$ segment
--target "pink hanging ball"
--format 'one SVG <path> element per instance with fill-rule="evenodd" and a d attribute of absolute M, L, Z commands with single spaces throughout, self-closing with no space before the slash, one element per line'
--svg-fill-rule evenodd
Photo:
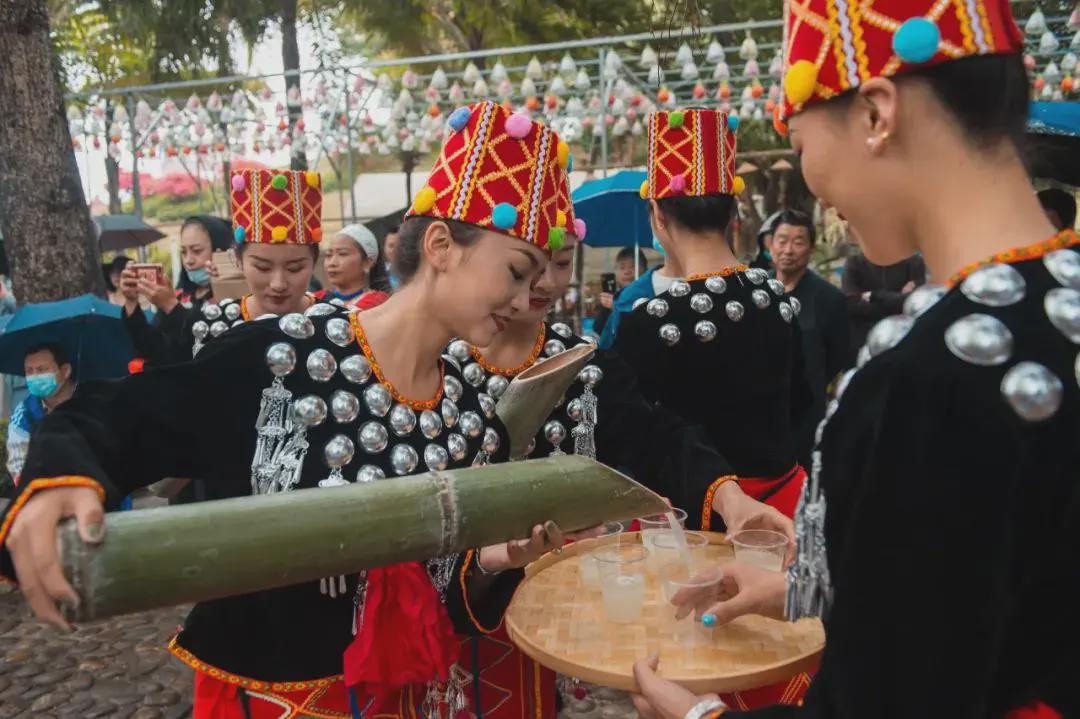
<path fill-rule="evenodd" d="M 1031 55 L 1029 54 L 1024 56 L 1023 60 L 1025 68 L 1029 71 L 1034 71 L 1036 67 L 1036 59 Z"/>
<path fill-rule="evenodd" d="M 240 192 L 244 191 L 246 185 L 244 177 L 241 175 L 234 175 L 231 179 L 231 185 L 234 192 Z"/>
<path fill-rule="evenodd" d="M 587 229 L 586 223 L 583 219 L 575 218 L 574 223 L 575 234 L 580 241 L 584 241 L 586 235 Z"/>
<path fill-rule="evenodd" d="M 530 132 L 532 125 L 531 119 L 526 115 L 522 113 L 514 113 L 507 118 L 505 124 L 506 131 L 513 139 L 524 139 Z"/>
<path fill-rule="evenodd" d="M 685 191 L 687 186 L 687 180 L 683 174 L 677 174 L 670 179 L 670 189 L 676 193 L 681 193 Z"/>

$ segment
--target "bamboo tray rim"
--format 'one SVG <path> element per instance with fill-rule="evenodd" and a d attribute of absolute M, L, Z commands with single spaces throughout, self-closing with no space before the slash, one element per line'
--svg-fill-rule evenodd
<path fill-rule="evenodd" d="M 533 577 L 556 564 L 579 555 L 583 547 L 619 542 L 626 543 L 628 537 L 634 537 L 630 541 L 640 543 L 640 533 L 626 533 L 591 542 L 570 544 L 558 553 L 552 552 L 526 567 L 525 578 L 518 588 L 506 613 L 505 625 L 510 639 L 524 654 L 548 669 L 591 683 L 634 693 L 640 692 L 630 666 L 623 673 L 591 666 L 578 664 L 571 660 L 552 653 L 538 646 L 517 626 L 511 610 L 519 594 Z M 694 693 L 729 692 L 753 689 L 788 680 L 797 674 L 815 669 L 824 650 L 824 631 L 822 627 L 822 642 L 816 649 L 733 676 L 696 677 L 665 676 L 662 655 L 658 674 Z M 708 537 L 710 545 L 721 545 L 725 543 L 725 534 L 713 532 L 700 532 Z M 799 620 L 821 624 L 820 620 Z"/>

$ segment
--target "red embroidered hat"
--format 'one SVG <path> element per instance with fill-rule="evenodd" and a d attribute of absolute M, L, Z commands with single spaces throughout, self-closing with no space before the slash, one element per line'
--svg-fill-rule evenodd
<path fill-rule="evenodd" d="M 317 244 L 322 239 L 321 222 L 322 198 L 320 173 L 309 171 L 244 169 L 232 171 L 230 178 L 231 186 L 231 201 L 234 229 L 234 238 L 237 243 L 258 243 Z"/>
<path fill-rule="evenodd" d="M 817 102 L 830 99 L 874 77 L 889 77 L 919 68 L 975 55 L 1020 53 L 1023 47 L 1023 38 L 1012 17 L 1009 0 L 786 0 L 785 5 L 785 28 L 784 97 L 777 109 L 782 120 Z"/>
<path fill-rule="evenodd" d="M 652 113 L 648 119 L 648 141 L 647 178 L 641 185 L 640 194 L 643 199 L 658 199 L 680 196 L 700 196 L 720 194 L 739 194 L 744 188 L 743 179 L 735 176 L 736 131 L 739 118 L 715 110 L 697 109 Z"/>
<path fill-rule="evenodd" d="M 526 241 L 548 251 L 558 250 L 565 241 L 567 214 L 559 215 L 559 195 L 565 193 L 566 167 L 569 162 L 569 149 L 550 128 L 533 121 L 525 113 L 513 113 L 505 107 L 490 101 L 456 109 L 448 119 L 448 136 L 426 186 L 418 192 L 406 217 L 423 216 L 461 221 Z"/>

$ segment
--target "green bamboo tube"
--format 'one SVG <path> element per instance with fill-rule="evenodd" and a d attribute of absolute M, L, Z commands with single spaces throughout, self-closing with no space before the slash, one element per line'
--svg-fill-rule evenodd
<path fill-rule="evenodd" d="M 552 519 L 565 531 L 581 530 L 608 520 L 620 520 L 665 511 L 667 504 L 656 494 L 610 468 L 586 458 L 565 455 L 543 459 L 426 474 L 378 482 L 157 508 L 108 515 L 106 540 L 99 545 L 86 545 L 79 537 L 72 519 L 61 524 L 59 538 L 64 573 L 82 600 L 70 619 L 84 621 L 285 586 L 401 562 L 423 560 L 527 536 L 534 525 Z"/>

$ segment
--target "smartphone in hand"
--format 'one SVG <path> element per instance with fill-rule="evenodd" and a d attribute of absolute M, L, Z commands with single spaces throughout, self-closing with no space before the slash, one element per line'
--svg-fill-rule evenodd
<path fill-rule="evenodd" d="M 144 280 L 152 283 L 156 285 L 165 285 L 164 268 L 162 264 L 156 263 L 130 263 L 129 266 L 136 274 L 140 280 Z"/>
<path fill-rule="evenodd" d="M 602 292 L 614 295 L 617 289 L 615 275 L 614 273 L 603 273 L 601 276 L 601 282 Z"/>

